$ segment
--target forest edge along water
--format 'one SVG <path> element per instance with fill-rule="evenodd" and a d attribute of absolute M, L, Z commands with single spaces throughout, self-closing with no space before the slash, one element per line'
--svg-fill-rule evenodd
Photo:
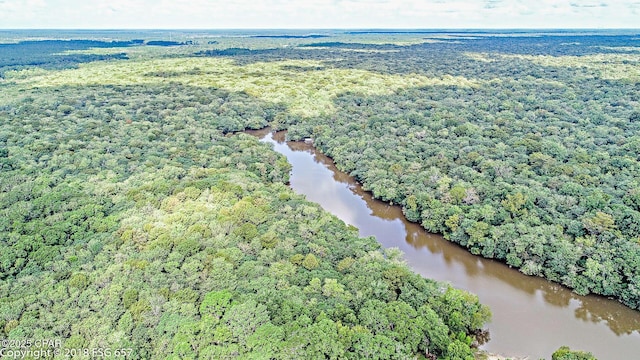
<path fill-rule="evenodd" d="M 563 345 L 591 352 L 600 360 L 635 359 L 640 352 L 640 312 L 628 308 L 616 301 L 599 296 L 581 296 L 560 285 L 539 277 L 527 276 L 497 261 L 479 257 L 437 235 L 426 232 L 420 225 L 406 220 L 400 207 L 374 199 L 354 178 L 338 170 L 331 159 L 317 151 L 310 143 L 285 141 L 285 131 L 273 132 L 269 129 L 247 132 L 273 145 L 276 152 L 285 155 L 292 166 L 290 185 L 294 191 L 304 195 L 347 223 L 358 228 L 361 236 L 374 236 L 384 248 L 395 247 L 403 251 L 407 263 L 416 272 L 425 277 L 450 283 L 455 287 L 477 294 L 481 302 L 489 306 L 493 314 L 492 321 L 488 326 L 490 340 L 480 348 L 489 352 L 533 359 L 550 359 L 553 352 Z"/>

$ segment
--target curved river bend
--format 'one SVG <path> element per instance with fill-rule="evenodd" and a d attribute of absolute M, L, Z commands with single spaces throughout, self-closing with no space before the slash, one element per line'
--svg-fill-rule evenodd
<path fill-rule="evenodd" d="M 490 352 L 533 359 L 550 359 L 552 353 L 562 345 L 591 352 L 600 360 L 640 359 L 640 311 L 632 310 L 615 301 L 596 296 L 579 296 L 561 286 L 537 277 L 526 276 L 499 262 L 475 256 L 438 235 L 428 233 L 417 224 L 409 222 L 405 219 L 400 208 L 374 199 L 350 176 L 337 170 L 331 159 L 316 151 L 311 145 L 299 142 L 285 142 L 283 131 L 273 134 L 266 130 L 249 132 L 274 145 L 276 151 L 286 156 L 292 167 L 290 182 L 294 191 L 317 203 L 347 223 L 357 227 L 361 236 L 375 236 L 384 247 L 396 247 L 401 249 L 409 266 L 416 272 L 426 277 L 451 283 L 455 287 L 467 290 L 478 295 L 481 302 L 490 306 L 494 318 L 488 326 L 492 340 L 481 347 Z"/>

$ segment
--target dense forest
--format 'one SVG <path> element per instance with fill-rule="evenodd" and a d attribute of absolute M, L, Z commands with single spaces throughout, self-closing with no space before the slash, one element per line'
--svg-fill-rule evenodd
<path fill-rule="evenodd" d="M 408 218 L 481 256 L 498 259 L 526 273 L 562 283 L 580 294 L 595 293 L 616 298 L 631 308 L 640 308 L 640 109 L 640 47 L 636 36 L 487 36 L 413 34 L 399 42 L 391 35 L 348 34 L 343 36 L 271 35 L 178 43 L 189 46 L 158 48 L 127 42 L 116 48 L 62 53 L 70 49 L 47 50 L 49 66 L 3 60 L 0 113 L 0 338 L 64 338 L 66 348 L 132 348 L 131 358 L 413 358 L 468 359 L 485 336 L 482 330 L 491 313 L 473 295 L 421 277 L 409 271 L 397 250 L 382 250 L 374 238 L 359 238 L 356 231 L 287 188 L 289 166 L 284 158 L 241 130 L 268 127 L 287 129 L 290 139 L 313 138 L 315 145 L 380 199 L 402 205 Z M 561 348 L 556 358 L 570 358 L 574 352 Z M 72 55 L 68 64 L 57 60 Z"/>
<path fill-rule="evenodd" d="M 71 53 L 74 51 L 80 51 L 90 49 L 99 49 L 120 48 L 129 46 L 140 43 L 133 41 L 112 41 L 108 42 L 92 40 L 46 40 L 38 41 L 33 40 L 29 41 L 22 41 L 15 43 L 0 43 L 0 79 L 5 71 L 17 70 L 36 67 L 46 69 L 60 69 L 76 67 L 80 63 L 103 60 L 114 59 L 126 59 L 126 55 L 122 52 L 117 54 Z"/>
<path fill-rule="evenodd" d="M 470 79 L 471 84 L 414 87 L 375 97 L 354 93 L 341 94 L 335 101 L 336 112 L 292 124 L 289 134 L 292 138 L 313 137 L 317 146 L 336 161 L 337 165 L 353 175 L 378 198 L 403 205 L 407 217 L 482 256 L 499 259 L 529 275 L 540 275 L 570 287 L 580 294 L 595 293 L 618 298 L 631 308 L 640 308 L 640 200 L 638 134 L 640 130 L 640 48 L 623 47 L 617 52 L 609 45 L 602 54 L 590 54 L 593 49 L 605 48 L 606 38 L 598 47 L 591 38 L 583 56 L 540 56 L 498 53 L 434 52 L 422 47 L 410 51 L 415 57 L 401 57 L 395 62 L 376 63 L 377 56 L 361 64 L 363 68 L 374 70 L 383 64 L 388 72 L 412 71 L 421 76 L 443 76 L 442 72 Z M 545 47 L 550 54 L 559 54 L 562 46 L 536 39 L 511 40 L 509 47 L 526 54 L 528 49 Z M 494 45 L 484 51 L 504 50 L 502 46 Z M 582 47 L 565 43 L 564 48 Z"/>
<path fill-rule="evenodd" d="M 491 315 L 474 295 L 422 278 L 405 267 L 400 252 L 382 249 L 374 238 L 359 238 L 356 230 L 295 194 L 286 185 L 290 165 L 267 145 L 246 134 L 224 134 L 228 122 L 239 128 L 263 128 L 275 117 L 284 117 L 285 106 L 267 103 L 245 93 L 175 84 L 69 86 L 30 88 L 6 81 L 1 87 L 11 96 L 1 99 L 0 159 L 2 168 L 0 202 L 0 337 L 10 339 L 65 339 L 62 354 L 78 355 L 77 349 L 125 349 L 129 358 L 259 358 L 414 358 L 473 359 L 473 347 L 486 336 L 481 330 Z"/>

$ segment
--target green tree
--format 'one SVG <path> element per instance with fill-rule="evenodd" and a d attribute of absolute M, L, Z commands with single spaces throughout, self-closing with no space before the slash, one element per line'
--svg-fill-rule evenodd
<path fill-rule="evenodd" d="M 221 319 L 224 315 L 227 310 L 233 305 L 232 301 L 233 297 L 230 291 L 226 290 L 220 291 L 214 291 L 210 292 L 205 295 L 203 300 L 199 307 L 199 311 L 202 316 L 212 316 L 217 319 Z"/>
<path fill-rule="evenodd" d="M 306 268 L 307 270 L 311 270 L 315 269 L 319 266 L 319 262 L 315 256 L 316 255 L 314 255 L 310 253 L 305 256 L 305 257 L 302 263 L 302 266 Z"/>
<path fill-rule="evenodd" d="M 552 356 L 552 360 L 597 360 L 592 354 L 588 352 L 571 350 L 568 346 L 563 346 L 554 352 Z"/>
<path fill-rule="evenodd" d="M 606 213 L 598 211 L 594 216 L 583 219 L 583 223 L 585 228 L 592 234 L 600 234 L 606 231 L 611 231 L 615 226 L 615 222 L 614 217 Z"/>

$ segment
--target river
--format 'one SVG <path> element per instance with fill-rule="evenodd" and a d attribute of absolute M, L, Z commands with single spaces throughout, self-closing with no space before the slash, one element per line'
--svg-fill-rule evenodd
<path fill-rule="evenodd" d="M 350 176 L 336 169 L 332 160 L 314 149 L 312 145 L 300 142 L 284 142 L 284 132 L 272 133 L 265 129 L 261 132 L 250 132 L 267 142 L 272 143 L 276 151 L 286 156 L 292 167 L 290 182 L 292 189 L 358 229 L 361 236 L 374 236 L 385 247 L 398 247 L 404 252 L 406 261 L 412 270 L 428 278 L 451 283 L 454 287 L 470 291 L 478 295 L 481 302 L 489 306 L 494 317 L 488 327 L 492 339 L 481 348 L 489 352 L 532 359 L 550 359 L 552 353 L 562 345 L 591 352 L 600 360 L 640 359 L 640 311 L 631 310 L 616 301 L 597 296 L 580 296 L 561 286 L 538 277 L 527 276 L 499 262 L 472 255 L 461 247 L 446 240 L 442 236 L 428 233 L 418 225 L 405 219 L 400 208 L 374 199 Z"/>

